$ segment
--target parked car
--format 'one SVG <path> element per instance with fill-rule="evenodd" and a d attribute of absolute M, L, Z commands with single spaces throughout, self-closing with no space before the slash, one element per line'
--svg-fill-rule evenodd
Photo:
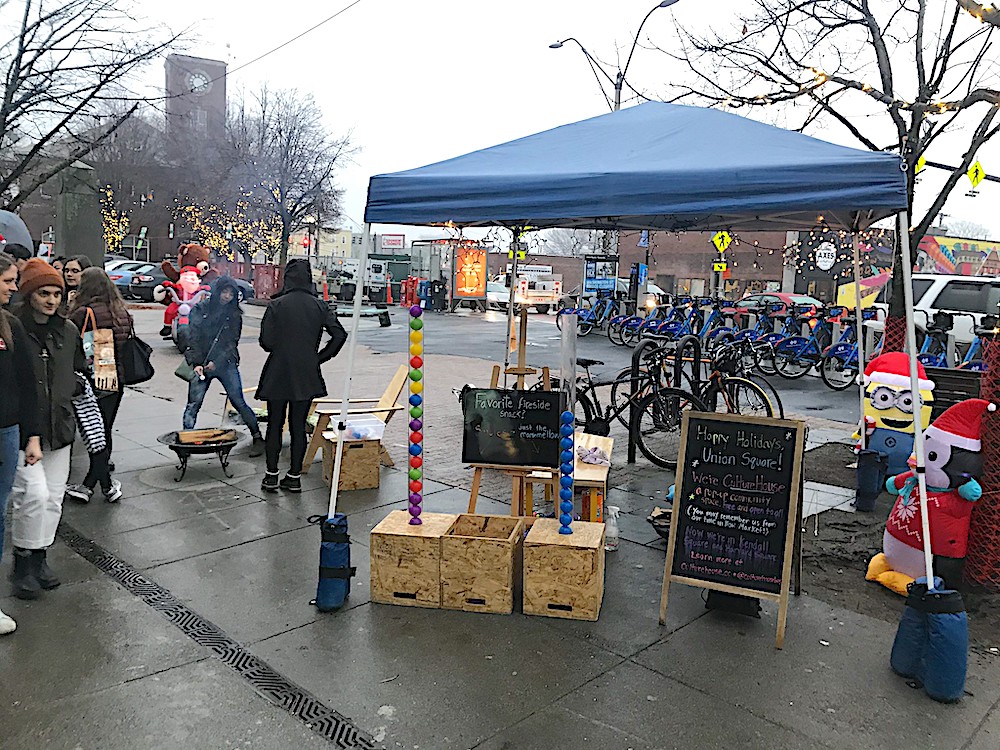
<path fill-rule="evenodd" d="M 140 274 L 134 275 L 128 288 L 129 295 L 134 298 L 143 301 L 150 302 L 154 301 L 154 289 L 159 285 L 167 281 L 167 277 L 159 266 L 155 266 Z"/>
<path fill-rule="evenodd" d="M 811 305 L 814 311 L 819 309 L 823 306 L 822 302 L 808 295 L 778 292 L 765 292 L 745 295 L 735 306 L 734 320 L 739 324 L 749 308 L 763 308 L 765 313 L 771 313 L 770 305 L 777 303 L 784 305 L 780 312 L 784 312 L 790 307 Z"/>
<path fill-rule="evenodd" d="M 155 265 L 151 263 L 135 263 L 130 261 L 107 271 L 109 277 L 125 298 L 129 298 L 130 294 L 129 287 L 134 277 L 138 275 L 140 276 L 153 269 Z"/>
<path fill-rule="evenodd" d="M 980 324 L 984 315 L 989 314 L 996 315 L 1000 301 L 1000 277 L 974 277 L 958 275 L 917 273 L 912 275 L 912 284 L 916 327 L 923 329 L 938 310 L 953 313 L 954 325 L 952 332 L 958 344 L 970 344 L 974 337 L 974 326 Z M 891 291 L 891 282 L 880 293 L 873 306 L 887 312 L 887 301 Z"/>
<path fill-rule="evenodd" d="M 126 257 L 121 255 L 115 254 L 105 254 L 104 259 L 104 266 L 106 270 L 109 268 L 109 265 L 127 261 L 131 260 Z"/>

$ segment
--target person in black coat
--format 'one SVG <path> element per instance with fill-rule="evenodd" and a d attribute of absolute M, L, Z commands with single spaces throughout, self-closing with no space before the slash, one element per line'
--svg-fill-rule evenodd
<path fill-rule="evenodd" d="M 265 449 L 266 473 L 261 486 L 265 491 L 274 492 L 280 488 L 295 492 L 301 491 L 300 478 L 306 446 L 306 420 L 312 401 L 328 394 L 319 366 L 338 354 L 348 337 L 336 315 L 327 304 L 318 299 L 314 291 L 310 264 L 307 260 L 295 259 L 288 262 L 285 270 L 283 288 L 270 302 L 262 321 L 259 343 L 268 354 L 255 397 L 267 402 L 268 418 Z M 291 437 L 291 458 L 289 472 L 278 482 L 278 463 L 286 414 Z M 320 350 L 320 343 L 324 329 L 331 339 Z"/>
<path fill-rule="evenodd" d="M 212 380 L 217 378 L 251 433 L 252 442 L 249 454 L 253 458 L 263 453 L 264 447 L 256 415 L 245 400 L 239 366 L 240 359 L 238 347 L 242 333 L 242 311 L 239 305 L 238 287 L 230 276 L 222 276 L 213 285 L 211 296 L 195 305 L 191 312 L 185 357 L 198 376 L 189 382 L 187 403 L 183 415 L 183 429 L 188 430 L 194 429 L 200 409 Z"/>

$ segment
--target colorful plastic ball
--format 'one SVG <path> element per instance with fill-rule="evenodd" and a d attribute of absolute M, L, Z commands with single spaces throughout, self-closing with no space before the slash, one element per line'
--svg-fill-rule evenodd
<path fill-rule="evenodd" d="M 561 525 L 566 526 L 570 525 L 572 522 L 572 516 L 567 513 L 562 513 L 559 518 Z"/>
<path fill-rule="evenodd" d="M 574 465 L 568 462 L 560 464 L 560 470 L 563 475 L 568 475 L 573 473 Z"/>
<path fill-rule="evenodd" d="M 411 504 L 418 504 L 422 502 L 422 497 L 420 493 L 411 493 L 409 496 L 409 500 Z"/>
<path fill-rule="evenodd" d="M 573 412 L 566 410 L 561 415 L 561 424 L 572 424 L 575 418 Z"/>
<path fill-rule="evenodd" d="M 422 395 L 414 394 L 409 397 L 409 402 L 411 406 L 418 407 L 422 404 Z"/>
<path fill-rule="evenodd" d="M 423 359 L 419 356 L 414 356 L 410 359 L 409 363 L 412 368 L 418 368 L 416 369 L 422 368 L 423 364 Z"/>
<path fill-rule="evenodd" d="M 419 419 L 412 419 L 409 424 L 411 431 L 419 431 L 422 427 L 422 421 Z"/>
<path fill-rule="evenodd" d="M 572 488 L 573 484 L 573 480 L 572 476 L 564 476 L 560 478 L 560 483 L 561 487 L 566 488 Z M 410 449 L 412 450 L 413 445 Z"/>
<path fill-rule="evenodd" d="M 423 408 L 420 406 L 412 406 L 409 411 L 410 416 L 414 419 L 422 417 L 423 413 Z"/>
<path fill-rule="evenodd" d="M 421 443 L 423 439 L 423 436 L 421 432 L 415 431 L 410 434 L 410 442 L 415 443 Z"/>
<path fill-rule="evenodd" d="M 417 369 L 411 369 L 409 373 L 409 377 L 411 381 L 418 381 L 422 380 L 422 374 L 421 370 Z"/>
<path fill-rule="evenodd" d="M 563 501 L 572 501 L 574 496 L 572 488 L 567 487 L 563 487 L 559 492 L 560 499 Z"/>
<path fill-rule="evenodd" d="M 419 305 L 414 305 L 409 308 L 409 313 L 412 317 L 416 318 L 421 316 L 423 311 Z"/>
<path fill-rule="evenodd" d="M 421 343 L 412 343 L 409 348 L 409 352 L 411 355 L 418 356 L 422 355 L 423 351 L 423 347 Z"/>
<path fill-rule="evenodd" d="M 411 523 L 419 522 L 419 518 L 418 518 L 421 514 L 421 509 L 420 505 L 411 505 L 408 510 L 410 514 L 415 519 Z"/>
<path fill-rule="evenodd" d="M 420 468 L 422 465 L 422 457 L 418 456 L 412 456 L 409 460 L 409 465 L 413 468 Z"/>
<path fill-rule="evenodd" d="M 422 447 L 418 444 L 411 444 L 409 447 L 409 453 L 414 456 L 422 454 Z"/>
<path fill-rule="evenodd" d="M 571 450 L 566 449 L 562 451 L 560 455 L 560 459 L 562 463 L 571 462 L 573 461 L 573 454 Z"/>
<path fill-rule="evenodd" d="M 573 512 L 574 506 L 572 502 L 567 501 L 563 501 L 560 505 L 560 512 L 569 514 Z"/>
<path fill-rule="evenodd" d="M 560 427 L 560 434 L 564 437 L 571 437 L 574 433 L 574 426 L 569 424 L 565 424 Z"/>
<path fill-rule="evenodd" d="M 412 330 L 421 330 L 424 324 L 422 320 L 418 318 L 415 318 L 410 321 L 409 325 Z"/>
<path fill-rule="evenodd" d="M 410 332 L 409 339 L 412 343 L 417 344 L 422 342 L 423 336 L 421 331 L 414 330 Z"/>
<path fill-rule="evenodd" d="M 422 468 L 411 468 L 408 472 L 409 480 L 418 480 L 422 478 Z"/>
<path fill-rule="evenodd" d="M 411 381 L 410 387 L 410 391 L 417 394 L 421 393 L 423 389 L 423 384 L 418 381 Z"/>
<path fill-rule="evenodd" d="M 409 482 L 409 488 L 411 492 L 418 493 L 422 491 L 422 482 L 418 480 L 414 480 Z"/>
<path fill-rule="evenodd" d="M 563 437 L 560 441 L 560 448 L 563 450 L 571 450 L 574 444 L 573 439 L 569 437 Z"/>

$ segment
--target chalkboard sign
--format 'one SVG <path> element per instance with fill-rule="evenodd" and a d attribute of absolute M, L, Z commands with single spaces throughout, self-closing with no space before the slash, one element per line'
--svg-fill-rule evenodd
<path fill-rule="evenodd" d="M 804 423 L 777 419 L 691 412 L 685 413 L 682 428 L 677 480 L 661 603 L 661 622 L 665 621 L 666 597 L 669 580 L 730 592 L 777 600 L 782 603 L 778 633 L 783 636 L 795 525 L 797 516 L 804 433 Z"/>
<path fill-rule="evenodd" d="M 463 396 L 464 425 L 463 434 L 462 459 L 464 463 L 491 466 L 508 466 L 554 468 L 560 465 L 560 414 L 564 410 L 565 396 L 562 392 L 502 390 L 496 389 L 468 389 Z"/>

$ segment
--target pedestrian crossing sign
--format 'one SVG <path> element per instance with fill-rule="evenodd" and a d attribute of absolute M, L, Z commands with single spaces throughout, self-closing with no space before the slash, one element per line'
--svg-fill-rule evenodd
<path fill-rule="evenodd" d="M 986 176 L 986 174 L 980 162 L 977 160 L 970 168 L 967 173 L 968 176 L 972 184 L 973 189 L 977 188 L 978 186 Z"/>
<path fill-rule="evenodd" d="M 712 241 L 717 250 L 721 253 L 724 253 L 732 243 L 732 236 L 727 232 L 723 231 L 719 231 L 712 237 Z"/>
<path fill-rule="evenodd" d="M 713 262 L 713 272 L 720 273 L 727 271 L 729 265 L 724 261 L 719 261 L 717 262 Z"/>

